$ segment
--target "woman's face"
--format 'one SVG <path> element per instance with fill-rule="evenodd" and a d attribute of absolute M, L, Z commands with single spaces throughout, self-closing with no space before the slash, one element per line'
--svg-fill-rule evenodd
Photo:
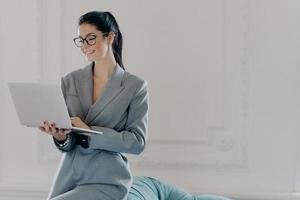
<path fill-rule="evenodd" d="M 103 59 L 107 55 L 108 51 L 109 43 L 107 37 L 104 37 L 102 32 L 98 30 L 97 30 L 95 26 L 90 24 L 83 24 L 79 26 L 78 30 L 79 38 L 88 40 L 81 40 L 82 47 L 80 47 L 81 51 L 85 56 L 88 61 L 99 61 Z M 87 44 L 87 41 L 89 43 L 91 44 Z"/>

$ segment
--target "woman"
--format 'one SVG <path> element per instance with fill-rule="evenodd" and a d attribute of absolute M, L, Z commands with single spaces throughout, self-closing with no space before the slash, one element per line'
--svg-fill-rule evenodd
<path fill-rule="evenodd" d="M 148 106 L 148 91 L 146 81 L 125 71 L 122 61 L 122 36 L 115 18 L 111 13 L 94 11 L 85 14 L 79 18 L 78 29 L 79 36 L 73 40 L 90 63 L 90 64 L 83 68 L 72 72 L 62 78 L 61 85 L 73 126 L 104 132 L 102 135 L 93 134 L 89 135 L 78 134 L 65 130 L 56 128 L 54 123 L 45 121 L 40 129 L 48 134 L 52 135 L 57 148 L 64 152 L 55 180 L 48 198 L 52 200 L 94 200 L 98 199 L 105 200 L 119 200 L 126 199 L 132 182 L 132 177 L 127 158 L 123 153 L 139 154 L 144 150 L 147 136 Z"/>

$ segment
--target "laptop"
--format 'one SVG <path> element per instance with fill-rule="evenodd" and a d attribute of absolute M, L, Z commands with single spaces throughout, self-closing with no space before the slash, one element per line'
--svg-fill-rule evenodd
<path fill-rule="evenodd" d="M 41 83 L 32 83 L 10 82 L 8 86 L 20 123 L 25 126 L 32 127 L 37 127 L 42 126 L 43 121 L 47 121 L 50 123 L 54 122 L 57 128 L 71 129 L 72 131 L 77 133 L 86 135 L 91 133 L 96 134 L 103 134 L 102 132 L 88 129 L 80 128 L 72 126 L 71 120 L 69 115 L 65 101 L 60 85 L 55 84 Z"/>

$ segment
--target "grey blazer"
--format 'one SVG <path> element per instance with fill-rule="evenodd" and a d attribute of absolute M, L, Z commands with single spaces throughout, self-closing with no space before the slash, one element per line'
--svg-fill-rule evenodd
<path fill-rule="evenodd" d="M 92 63 L 81 69 L 74 71 L 62 78 L 61 84 L 70 117 L 78 116 L 89 126 L 94 130 L 103 131 L 102 135 L 93 134 L 88 138 L 89 142 L 89 147 L 84 147 L 78 144 L 78 134 L 69 133 L 67 143 L 61 146 L 55 141 L 56 146 L 64 153 L 55 180 L 48 198 L 51 198 L 73 189 L 78 185 L 87 184 L 112 185 L 116 186 L 117 190 L 115 192 L 126 196 L 132 183 L 132 178 L 129 167 L 128 161 L 124 153 L 139 154 L 144 150 L 146 144 L 148 115 L 148 89 L 146 81 L 123 70 L 120 66 L 116 66 L 102 94 L 96 102 L 92 105 L 93 84 L 93 70 L 94 64 Z"/>

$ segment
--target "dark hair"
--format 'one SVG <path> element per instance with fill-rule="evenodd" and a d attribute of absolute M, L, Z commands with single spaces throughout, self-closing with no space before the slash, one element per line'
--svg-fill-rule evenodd
<path fill-rule="evenodd" d="M 85 24 L 90 24 L 96 26 L 96 28 L 100 31 L 104 33 L 114 32 L 115 34 L 115 38 L 113 44 L 112 43 L 113 53 L 117 63 L 125 70 L 122 60 L 122 48 L 123 42 L 122 35 L 119 29 L 119 27 L 115 18 L 110 12 L 91 11 L 83 15 L 79 18 L 78 25 Z"/>

